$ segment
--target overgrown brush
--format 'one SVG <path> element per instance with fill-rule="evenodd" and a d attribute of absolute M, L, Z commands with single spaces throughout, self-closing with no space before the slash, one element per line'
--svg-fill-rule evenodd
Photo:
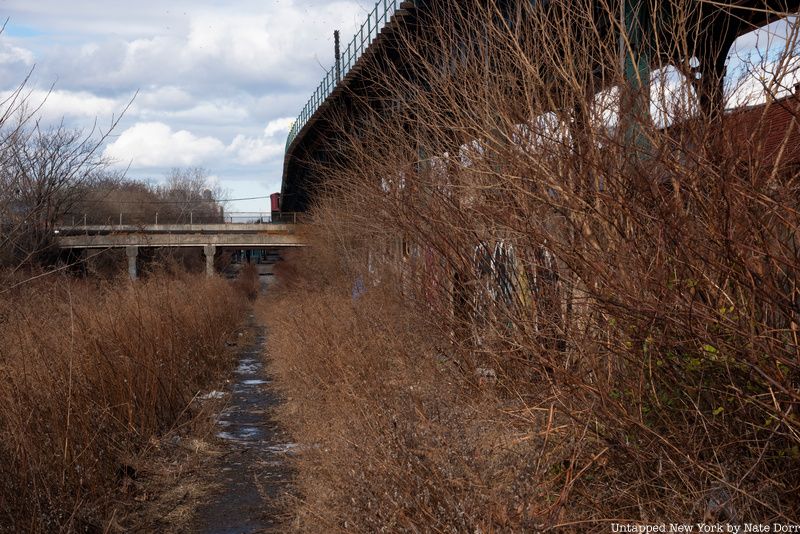
<path fill-rule="evenodd" d="M 336 248 L 313 256 L 340 276 L 313 269 L 293 273 L 294 296 L 305 308 L 283 302 L 280 339 L 277 359 L 291 353 L 300 363 L 278 362 L 289 396 L 302 395 L 331 422 L 315 433 L 313 413 L 297 421 L 298 435 L 320 444 L 299 458 L 302 483 L 304 530 L 333 526 L 367 532 L 380 524 L 421 531 L 525 531 L 550 527 L 607 532 L 609 522 L 798 522 L 800 506 L 800 253 L 800 189 L 796 135 L 800 104 L 784 87 L 796 66 L 796 24 L 790 24 L 785 49 L 766 57 L 768 104 L 759 110 L 725 111 L 723 68 L 726 51 L 700 34 L 707 25 L 731 13 L 707 2 L 640 2 L 639 28 L 629 33 L 620 23 L 618 2 L 495 2 L 433 3 L 431 19 L 397 38 L 408 61 L 398 70 L 389 55 L 364 68 L 372 94 L 353 93 L 359 127 L 332 134 L 314 173 L 325 193 L 317 197 L 314 212 L 319 240 Z M 776 135 L 772 106 L 779 106 L 794 120 Z M 303 278 L 326 288 L 316 305 Z M 661 84 L 645 65 L 668 68 Z M 491 392 L 457 386 L 474 382 L 487 384 Z M 325 124 L 349 124 L 349 115 Z"/>
<path fill-rule="evenodd" d="M 432 530 L 446 526 L 466 532 L 470 525 L 489 524 L 483 520 L 521 489 L 512 485 L 514 479 L 527 485 L 513 470 L 529 462 L 524 458 L 509 458 L 511 462 L 497 462 L 494 453 L 508 435 L 490 420 L 497 410 L 491 390 L 482 392 L 458 369 L 458 365 L 436 350 L 436 333 L 398 300 L 397 295 L 372 286 L 354 301 L 347 279 L 331 284 L 308 278 L 309 270 L 301 266 L 292 290 L 277 290 L 277 295 L 263 305 L 270 325 L 270 354 L 276 381 L 288 400 L 280 409 L 281 421 L 301 446 L 295 458 L 298 473 L 293 483 L 301 498 L 295 509 L 297 530 L 308 532 L 406 532 L 425 524 Z M 310 262 L 309 254 L 300 253 L 289 264 Z M 314 247 L 313 258 L 320 258 L 320 247 Z M 513 451 L 500 452 L 500 456 L 511 457 Z M 329 282 L 337 273 L 325 273 Z M 281 279 L 287 274 L 282 264 Z"/>
<path fill-rule="evenodd" d="M 152 440 L 188 421 L 197 409 L 191 403 L 197 393 L 231 367 L 224 343 L 241 322 L 243 301 L 225 280 L 191 276 L 176 277 L 154 276 L 144 281 L 103 284 L 66 278 L 18 287 L 0 297 L 0 481 L 0 530 L 41 532 L 103 530 L 114 505 L 115 492 L 125 477 L 135 477 L 135 465 Z"/>
<path fill-rule="evenodd" d="M 251 301 L 255 301 L 258 296 L 261 286 L 260 284 L 259 273 L 257 265 L 251 262 L 247 262 L 242 267 L 239 272 L 236 282 L 237 289 Z"/>

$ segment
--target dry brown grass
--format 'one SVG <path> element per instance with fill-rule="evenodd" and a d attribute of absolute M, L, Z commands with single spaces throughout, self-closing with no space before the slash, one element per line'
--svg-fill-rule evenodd
<path fill-rule="evenodd" d="M 280 420 L 301 446 L 295 458 L 294 530 L 302 532 L 459 531 L 535 528 L 540 518 L 558 499 L 549 480 L 566 471 L 561 445 L 576 437 L 553 420 L 553 400 L 546 391 L 515 398 L 504 395 L 493 382 L 468 371 L 454 355 L 438 327 L 406 305 L 397 293 L 382 286 L 371 286 L 355 301 L 351 295 L 352 283 L 334 267 L 336 254 L 319 242 L 307 257 L 301 252 L 279 268 L 280 285 L 263 306 L 271 331 L 269 349 L 276 382 L 287 400 L 280 408 Z M 542 435 L 549 436 L 551 450 L 542 450 Z M 319 259 L 330 268 L 319 278 Z M 573 448 L 576 457 L 585 456 L 580 447 Z"/>
<path fill-rule="evenodd" d="M 64 531 L 103 530 L 125 485 L 137 477 L 137 467 L 161 436 L 192 421 L 198 410 L 193 398 L 231 367 L 230 355 L 225 351 L 225 341 L 241 322 L 244 302 L 225 280 L 191 276 L 153 276 L 145 281 L 100 283 L 63 278 L 37 284 L 25 284 L 0 299 L 0 439 L 0 525 L 13 531 Z"/>

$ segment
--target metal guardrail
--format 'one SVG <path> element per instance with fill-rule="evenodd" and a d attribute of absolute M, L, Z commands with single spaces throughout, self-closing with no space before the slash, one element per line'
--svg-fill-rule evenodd
<path fill-rule="evenodd" d="M 366 21 L 340 55 L 339 61 L 328 71 L 316 90 L 312 95 L 291 127 L 286 144 L 287 149 L 301 130 L 331 93 L 338 84 L 349 72 L 399 8 L 402 0 L 379 0 L 368 16 Z"/>
<path fill-rule="evenodd" d="M 292 212 L 271 213 L 267 212 L 226 212 L 222 214 L 199 210 L 200 211 L 189 211 L 178 214 L 156 214 L 143 215 L 139 213 L 120 213 L 113 216 L 100 216 L 86 213 L 78 214 L 69 214 L 61 218 L 60 227 L 81 227 L 102 225 L 107 226 L 129 226 L 159 224 L 260 224 L 295 224 L 302 215 Z"/>

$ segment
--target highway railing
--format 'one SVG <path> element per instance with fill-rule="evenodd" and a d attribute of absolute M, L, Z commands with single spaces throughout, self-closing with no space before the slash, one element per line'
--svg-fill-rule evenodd
<path fill-rule="evenodd" d="M 339 60 L 327 73 L 302 110 L 290 129 L 286 144 L 287 148 L 338 84 L 349 72 L 399 8 L 402 0 L 379 0 L 349 44 L 341 53 Z"/>
<path fill-rule="evenodd" d="M 122 212 L 112 215 L 106 214 L 102 215 L 87 213 L 68 214 L 61 218 L 59 227 L 103 226 L 169 225 L 178 224 L 196 225 L 205 224 L 296 224 L 303 214 L 288 212 L 273 213 L 267 212 L 226 212 L 222 214 L 199 211 L 189 211 L 178 214 L 158 213 L 144 215 L 140 213 L 132 212 L 128 213 Z"/>

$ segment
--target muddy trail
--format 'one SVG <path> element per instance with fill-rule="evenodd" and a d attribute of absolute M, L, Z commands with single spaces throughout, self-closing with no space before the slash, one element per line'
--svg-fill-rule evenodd
<path fill-rule="evenodd" d="M 291 453 L 293 446 L 270 415 L 281 400 L 271 387 L 271 382 L 263 363 L 266 348 L 267 336 L 265 326 L 257 324 L 251 314 L 248 325 L 253 333 L 252 340 L 240 349 L 238 364 L 226 395 L 227 403 L 217 419 L 216 439 L 218 447 L 223 450 L 211 470 L 217 474 L 216 488 L 206 495 L 195 516 L 192 531 L 202 534 L 244 534 L 280 531 L 280 498 L 285 493 L 289 478 L 286 455 Z M 262 277 L 262 292 L 267 288 L 266 280 Z"/>

